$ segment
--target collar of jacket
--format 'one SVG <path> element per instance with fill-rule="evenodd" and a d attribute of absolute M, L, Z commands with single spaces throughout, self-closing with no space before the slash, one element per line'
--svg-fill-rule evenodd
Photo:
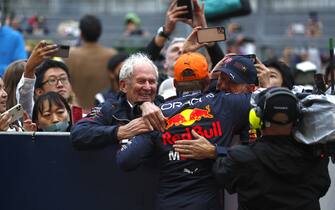
<path fill-rule="evenodd" d="M 113 116 L 115 118 L 122 119 L 126 119 L 131 120 L 141 116 L 142 113 L 135 109 L 132 109 L 129 104 L 126 97 L 126 94 L 120 91 L 117 95 L 116 98 L 116 100 L 113 100 L 112 104 Z M 158 95 L 155 98 L 154 103 L 157 105 L 164 103 L 164 98 Z"/>

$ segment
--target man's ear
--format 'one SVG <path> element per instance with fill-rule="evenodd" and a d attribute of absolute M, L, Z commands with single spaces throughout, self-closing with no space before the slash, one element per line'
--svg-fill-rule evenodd
<path fill-rule="evenodd" d="M 40 96 L 43 94 L 44 94 L 44 90 L 43 90 L 40 88 L 36 88 L 35 91 L 35 95 Z"/>
<path fill-rule="evenodd" d="M 127 87 L 126 89 L 127 86 L 126 81 L 122 80 L 119 82 L 119 87 L 120 91 L 125 92 L 123 93 L 127 93 Z"/>

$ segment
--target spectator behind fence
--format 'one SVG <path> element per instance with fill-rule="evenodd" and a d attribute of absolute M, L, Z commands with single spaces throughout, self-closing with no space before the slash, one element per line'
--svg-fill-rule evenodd
<path fill-rule="evenodd" d="M 7 102 L 8 96 L 5 90 L 5 85 L 1 77 L 0 78 L 0 132 L 3 131 L 23 131 L 25 130 L 30 131 L 35 130 L 36 126 L 29 118 L 28 114 L 24 112 L 23 119 L 23 129 L 21 123 L 17 121 L 12 122 L 11 124 L 12 117 L 8 112 L 6 113 L 7 108 L 6 104 Z"/>
<path fill-rule="evenodd" d="M 110 87 L 100 92 L 95 95 L 95 105 L 97 106 L 101 103 L 105 102 L 108 98 L 113 97 L 114 97 L 118 94 L 119 90 L 119 75 L 121 67 L 124 62 L 129 56 L 128 54 L 123 52 L 120 52 L 114 56 L 108 61 L 107 68 L 109 78 L 110 82 Z"/>
<path fill-rule="evenodd" d="M 5 70 L 9 64 L 17 60 L 23 59 L 27 59 L 27 54 L 25 50 L 25 43 L 23 37 L 19 32 L 14 30 L 8 26 L 0 24 L 0 76 L 2 76 L 3 75 Z"/>
<path fill-rule="evenodd" d="M 137 111 L 136 104 L 147 101 L 159 103 L 159 97 L 156 99 L 158 73 L 157 68 L 151 60 L 146 56 L 140 53 L 131 55 L 128 59 L 126 59 L 120 71 L 119 80 L 120 92 L 116 98 L 112 97 L 97 110 L 93 110 L 87 117 L 79 121 L 74 127 L 71 133 L 71 139 L 74 145 L 81 148 L 93 148 L 102 147 L 120 142 L 123 140 L 129 139 L 138 134 L 150 131 L 152 129 L 140 115 Z"/>
<path fill-rule="evenodd" d="M 249 124 L 247 119 L 249 107 L 250 94 L 227 94 L 223 91 L 214 93 L 205 93 L 209 86 L 208 65 L 205 57 L 198 53 L 188 53 L 182 55 L 177 59 L 174 70 L 174 79 L 178 97 L 167 101 L 160 106 L 166 119 L 166 126 L 164 132 L 158 132 L 156 131 L 138 136 L 134 138 L 117 153 L 117 161 L 120 167 L 124 170 L 132 170 L 136 168 L 146 159 L 150 157 L 158 158 L 160 169 L 160 183 L 158 192 L 157 209 L 168 210 L 166 209 L 187 210 L 203 210 L 208 209 L 215 210 L 222 209 L 219 198 L 219 189 L 215 181 L 211 171 L 213 160 L 218 153 L 215 146 L 211 147 L 213 156 L 208 159 L 203 157 L 195 158 L 200 160 L 190 160 L 188 154 L 188 150 L 191 146 L 186 148 L 185 155 L 180 156 L 174 149 L 175 141 L 183 139 L 189 143 L 194 136 L 198 137 L 197 133 L 207 136 L 210 142 L 206 141 L 205 146 L 215 144 L 222 146 L 226 146 L 230 145 L 233 134 L 241 128 Z M 239 70 L 247 71 L 245 65 L 238 59 L 242 58 L 237 56 L 237 60 L 233 61 Z M 221 76 L 218 81 L 221 83 Z M 253 77 L 256 78 L 256 72 Z"/>
<path fill-rule="evenodd" d="M 75 99 L 72 92 L 72 86 L 70 81 L 70 77 L 68 68 L 63 62 L 47 59 L 40 64 L 36 69 L 36 73 L 35 94 L 37 97 L 48 92 L 56 92 L 63 96 L 70 105 L 76 105 Z"/>
<path fill-rule="evenodd" d="M 319 200 L 327 191 L 330 185 L 330 179 L 328 171 L 329 158 L 315 157 L 312 153 L 311 148 L 307 145 L 299 144 L 292 136 L 292 132 L 297 122 L 299 115 L 299 111 L 298 100 L 294 94 L 285 88 L 270 88 L 260 93 L 256 98 L 256 102 L 257 106 L 254 111 L 257 121 L 251 120 L 253 126 L 261 129 L 262 136 L 256 140 L 253 144 L 247 145 L 240 145 L 229 149 L 225 156 L 217 158 L 213 168 L 214 173 L 219 183 L 231 193 L 238 192 L 239 204 L 238 209 L 256 209 L 260 210 L 279 209 L 285 209 L 289 210 L 298 209 L 315 210 L 320 209 Z"/>
<path fill-rule="evenodd" d="M 21 77 L 16 87 L 16 99 L 23 107 L 30 117 L 32 116 L 32 111 L 34 104 L 34 91 L 36 80 L 35 71 L 37 66 L 39 66 L 43 61 L 51 58 L 54 53 L 58 50 L 56 45 L 47 44 L 46 41 L 42 40 L 35 46 L 24 68 L 24 72 Z"/>
<path fill-rule="evenodd" d="M 35 104 L 33 109 L 32 120 L 37 126 L 37 131 L 58 132 L 63 132 L 70 131 L 72 124 L 71 109 L 64 97 L 59 94 L 55 92 L 48 92 L 38 97 Z"/>
<path fill-rule="evenodd" d="M 82 46 L 75 48 L 71 48 L 69 58 L 65 59 L 65 62 L 69 68 L 69 72 L 72 80 L 73 90 L 81 107 L 85 109 L 89 109 L 93 107 L 95 94 L 110 86 L 109 81 L 106 71 L 106 67 L 109 59 L 113 57 L 117 52 L 112 48 L 106 48 L 101 46 L 98 41 L 102 32 L 102 26 L 100 20 L 96 17 L 92 15 L 85 15 L 80 20 L 79 26 L 81 35 Z"/>

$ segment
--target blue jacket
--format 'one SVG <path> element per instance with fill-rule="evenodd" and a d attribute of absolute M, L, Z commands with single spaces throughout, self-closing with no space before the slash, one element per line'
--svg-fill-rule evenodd
<path fill-rule="evenodd" d="M 91 113 L 88 114 L 87 117 L 77 122 L 72 129 L 70 137 L 74 145 L 79 148 L 92 148 L 103 147 L 118 142 L 117 137 L 117 131 L 119 126 L 124 125 L 130 122 L 131 120 L 141 116 L 141 114 L 138 109 L 132 109 L 127 101 L 124 93 L 120 92 L 115 98 L 110 98 L 103 104 L 99 107 L 93 108 Z M 157 97 L 155 101 L 158 105 L 161 101 L 161 98 Z"/>
<path fill-rule="evenodd" d="M 177 152 L 174 151 L 173 146 L 176 140 L 184 139 L 187 140 L 193 139 L 191 128 L 208 139 L 211 143 L 223 146 L 229 146 L 231 142 L 233 135 L 248 125 L 248 116 L 250 104 L 250 94 L 228 94 L 222 92 L 202 94 L 176 98 L 163 103 L 160 107 L 164 115 L 167 119 L 167 130 L 163 133 L 157 131 L 144 134 L 135 137 L 117 153 L 117 162 L 120 167 L 125 170 L 130 170 L 134 169 L 147 159 L 154 156 L 159 161 L 160 171 L 160 182 L 158 198 L 159 209 L 195 209 L 199 210 L 208 209 L 219 209 L 218 194 L 218 186 L 211 172 L 213 161 L 208 159 L 204 160 L 190 160 L 182 159 Z"/>
<path fill-rule="evenodd" d="M 24 59 L 28 58 L 27 57 L 23 36 L 17 31 L 7 26 L 1 26 L 0 29 L 0 75 L 1 77 L 4 73 L 4 72 L 8 65 L 17 60 Z"/>

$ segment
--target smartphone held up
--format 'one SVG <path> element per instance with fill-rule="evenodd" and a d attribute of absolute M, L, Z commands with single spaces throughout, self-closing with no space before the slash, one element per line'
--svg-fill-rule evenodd
<path fill-rule="evenodd" d="M 57 45 L 57 47 L 58 51 L 52 56 L 65 58 L 69 57 L 69 54 L 70 46 L 66 45 Z"/>
<path fill-rule="evenodd" d="M 197 31 L 197 39 L 199 43 L 206 43 L 213 42 L 222 41 L 226 40 L 226 36 L 225 29 L 224 27 L 213 27 L 209 28 L 203 28 Z"/>
<path fill-rule="evenodd" d="M 192 10 L 193 12 L 193 7 L 192 0 L 177 0 L 177 6 L 179 7 L 183 6 L 187 6 L 187 13 L 185 13 L 179 16 L 179 18 L 182 18 L 189 19 L 193 20 L 193 15 Z"/>
<path fill-rule="evenodd" d="M 10 124 L 11 124 L 17 120 L 18 120 L 23 117 L 23 112 L 24 112 L 23 108 L 21 104 L 18 104 L 14 106 L 0 115 L 1 116 L 6 115 L 4 114 L 9 114 L 11 118 L 9 125 Z"/>

